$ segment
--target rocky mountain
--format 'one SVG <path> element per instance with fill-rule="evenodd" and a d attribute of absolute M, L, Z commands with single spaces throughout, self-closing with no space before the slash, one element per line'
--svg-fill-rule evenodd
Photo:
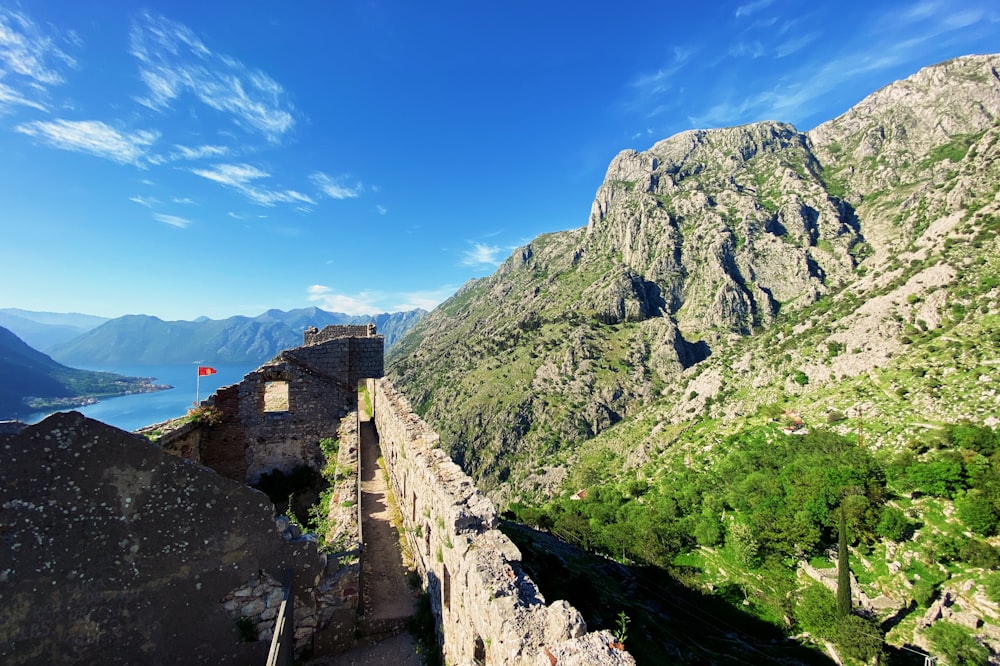
<path fill-rule="evenodd" d="M 848 663 L 872 663 L 882 639 L 950 653 L 948 663 L 977 663 L 1000 650 L 1000 578 L 986 575 L 1000 564 L 994 536 L 1000 528 L 1000 460 L 994 431 L 1000 420 L 1000 55 L 959 57 L 877 90 L 844 114 L 805 133 L 779 122 L 679 133 L 642 152 L 626 149 L 612 160 L 585 227 L 543 235 L 516 251 L 492 276 L 471 282 L 418 323 L 388 355 L 388 375 L 441 435 L 442 444 L 493 498 L 526 522 L 622 561 L 670 568 L 696 588 L 720 596 L 787 630 L 811 631 L 845 651 Z M 828 603 L 801 580 L 830 581 L 823 549 L 837 542 L 836 510 L 845 511 L 852 538 L 851 567 L 859 574 L 856 598 L 881 626 L 836 621 L 816 609 Z"/>
<path fill-rule="evenodd" d="M 423 310 L 368 316 L 356 316 L 329 312 L 315 307 L 285 311 L 272 309 L 256 317 L 236 316 L 221 320 L 201 319 L 194 321 L 165 321 L 148 315 L 129 315 L 113 319 L 71 340 L 54 346 L 48 351 L 61 362 L 84 365 L 127 365 L 189 363 L 193 360 L 220 363 L 263 363 L 285 349 L 301 345 L 303 331 L 310 326 L 322 327 L 334 324 L 361 324 L 375 322 L 378 330 L 386 339 L 387 348 L 410 326 L 424 314 Z"/>
<path fill-rule="evenodd" d="M 843 115 L 803 134 L 787 123 L 765 122 L 734 128 L 682 132 L 640 152 L 625 150 L 612 160 L 584 228 L 541 236 L 517 251 L 490 277 L 468 284 L 419 323 L 389 355 L 391 376 L 451 445 L 451 453 L 488 488 L 501 494 L 522 484 L 505 484 L 512 471 L 521 480 L 568 446 L 587 439 L 654 402 L 669 404 L 675 421 L 696 415 L 752 413 L 760 404 L 800 390 L 786 380 L 807 365 L 813 385 L 865 374 L 905 351 L 907 332 L 935 329 L 964 307 L 971 320 L 981 307 L 981 326 L 992 317 L 996 168 L 1000 88 L 996 56 L 974 56 L 932 67 L 874 93 Z M 753 348 L 762 339 L 782 347 Z M 831 360 L 829 349 L 844 352 Z"/>
<path fill-rule="evenodd" d="M 46 407 L 72 407 L 97 398 L 130 393 L 158 390 L 149 379 L 126 377 L 111 373 L 80 370 L 64 366 L 54 361 L 48 356 L 30 347 L 8 329 L 0 327 L 0 376 L 3 380 L 0 384 L 0 419 L 13 419 Z"/>

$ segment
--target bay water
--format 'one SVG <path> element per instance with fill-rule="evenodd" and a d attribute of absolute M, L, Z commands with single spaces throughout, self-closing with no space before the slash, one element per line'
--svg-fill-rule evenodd
<path fill-rule="evenodd" d="M 101 399 L 98 403 L 72 409 L 92 418 L 128 431 L 183 416 L 196 404 L 196 397 L 205 400 L 219 388 L 241 382 L 246 374 L 256 369 L 259 364 L 211 364 L 217 373 L 197 378 L 197 364 L 177 365 L 146 365 L 103 367 L 88 367 L 83 369 L 105 371 L 133 377 L 154 377 L 156 384 L 164 384 L 175 387 L 167 390 Z M 51 411 L 34 413 L 24 421 L 30 423 L 37 423 L 53 412 Z"/>

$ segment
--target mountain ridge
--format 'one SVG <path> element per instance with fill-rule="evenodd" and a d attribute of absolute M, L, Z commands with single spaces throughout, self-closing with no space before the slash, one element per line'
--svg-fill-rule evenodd
<path fill-rule="evenodd" d="M 81 370 L 68 367 L 55 361 L 50 357 L 32 348 L 7 328 L 0 327 L 0 375 L 9 379 L 0 385 L 0 418 L 13 418 L 26 415 L 45 407 L 71 407 L 84 404 L 97 398 L 139 392 L 148 392 L 168 387 L 155 386 L 149 379 L 123 376 L 112 373 Z"/>
<path fill-rule="evenodd" d="M 85 365 L 134 365 L 189 362 L 193 359 L 219 363 L 263 363 L 285 349 L 301 345 L 303 331 L 310 326 L 375 323 L 380 334 L 385 335 L 387 348 L 410 326 L 424 315 L 424 310 L 358 316 L 336 313 L 313 307 L 284 311 L 272 309 L 254 317 L 235 316 L 219 320 L 200 318 L 194 321 L 166 321 L 150 315 L 127 315 L 110 320 L 72 339 L 55 345 L 46 351 L 61 362 Z"/>
<path fill-rule="evenodd" d="M 959 223 L 947 212 L 968 210 L 974 192 L 992 187 L 988 179 L 978 186 L 967 171 L 989 169 L 997 126 L 981 127 L 1000 114 L 996 81 L 982 72 L 996 72 L 998 56 L 969 56 L 942 65 L 964 95 L 948 116 L 959 134 L 977 134 L 982 153 L 970 148 L 954 162 L 936 139 L 921 138 L 918 124 L 908 128 L 905 144 L 923 146 L 913 159 L 930 165 L 901 169 L 896 176 L 899 199 L 854 185 L 845 162 L 822 162 L 817 156 L 841 139 L 833 130 L 854 117 L 851 110 L 805 134 L 786 123 L 764 122 L 733 128 L 687 131 L 661 141 L 645 152 L 622 151 L 611 162 L 584 228 L 542 235 L 513 253 L 492 276 L 470 283 L 430 314 L 389 354 L 388 373 L 443 436 L 473 476 L 495 491 L 515 466 L 523 473 L 567 442 L 579 442 L 616 423 L 630 411 L 661 396 L 666 385 L 683 379 L 702 360 L 846 289 L 876 291 L 917 274 L 899 261 L 904 247 L 914 251 L 912 263 L 941 250 L 949 230 Z M 896 89 L 940 89 L 941 77 L 934 66 L 865 98 L 897 105 Z M 868 330 L 888 327 L 901 337 L 906 326 L 881 313 Z M 962 106 L 981 97 L 990 103 L 976 104 L 962 126 Z M 909 108 L 902 117 L 915 123 L 928 112 Z M 704 405 L 702 400 L 679 400 L 681 410 Z M 502 392 L 490 373 L 507 373 Z M 900 153 L 891 141 L 881 142 L 883 152 Z M 980 205 L 992 206 L 987 193 L 979 192 Z M 926 284 L 941 286 L 942 273 Z M 855 358 L 858 368 L 872 366 Z M 833 339 L 834 346 L 854 344 Z"/>
<path fill-rule="evenodd" d="M 953 60 L 882 88 L 845 113 L 805 134 L 779 121 L 680 133 L 641 152 L 626 149 L 612 159 L 585 227 L 542 235 L 515 251 L 493 275 L 468 284 L 419 322 L 387 356 L 387 375 L 440 435 L 441 444 L 510 517 L 620 563 L 658 572 L 780 628 L 786 635 L 827 650 L 839 663 L 882 663 L 891 646 L 915 646 L 950 663 L 983 663 L 1000 653 L 1000 547 L 1000 379 L 1000 81 L 1000 54 Z M 595 604 L 600 608 L 627 608 L 630 618 L 695 663 L 724 659 L 728 646 L 691 644 L 662 628 L 672 619 L 652 610 L 658 598 L 611 590 Z M 838 615 L 829 552 L 837 552 L 840 532 L 853 581 L 850 613 Z M 659 649 L 646 655 L 652 664 L 663 658 Z"/>

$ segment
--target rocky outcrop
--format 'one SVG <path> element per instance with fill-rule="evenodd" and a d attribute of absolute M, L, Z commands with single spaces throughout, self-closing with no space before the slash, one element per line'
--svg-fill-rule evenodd
<path fill-rule="evenodd" d="M 422 320 L 388 357 L 388 374 L 441 434 L 448 452 L 498 501 L 533 491 L 524 481 L 556 453 L 572 448 L 660 398 L 674 405 L 669 420 L 682 421 L 708 410 L 728 420 L 805 390 L 794 375 L 820 386 L 894 363 L 919 333 L 957 322 L 964 307 L 991 314 L 992 304 L 978 300 L 992 285 L 989 245 L 996 238 L 1000 173 L 1000 82 L 996 74 L 1000 56 L 974 56 L 931 67 L 874 94 L 840 117 L 804 134 L 785 122 L 762 122 L 739 127 L 682 132 L 643 151 L 626 150 L 614 157 L 595 196 L 585 228 L 543 235 L 513 253 L 494 275 L 471 283 Z M 708 396 L 692 389 L 702 371 L 718 374 L 718 392 Z M 737 403 L 722 399 L 742 392 Z"/>
<path fill-rule="evenodd" d="M 268 644 L 239 633 L 240 617 L 266 617 L 275 584 L 295 575 L 296 605 L 310 612 L 316 627 L 316 586 L 324 574 L 314 541 L 282 539 L 275 529 L 273 505 L 264 494 L 164 452 L 146 440 L 74 413 L 61 413 L 14 435 L 0 435 L 0 524 L 4 525 L 0 556 L 0 660 L 8 664 L 48 663 L 161 664 L 241 664 L 264 661 Z M 273 581 L 266 591 L 261 581 Z"/>

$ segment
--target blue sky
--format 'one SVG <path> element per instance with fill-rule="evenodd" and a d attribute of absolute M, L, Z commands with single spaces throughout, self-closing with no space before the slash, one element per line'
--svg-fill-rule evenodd
<path fill-rule="evenodd" d="M 761 0 L 689 3 L 508 2 L 339 0 L 335 2 L 177 1 L 71 0 L 0 2 L 0 307 L 113 316 L 142 313 L 169 319 L 217 318 L 314 305 L 353 314 L 433 307 L 469 279 L 490 274 L 511 251 L 541 233 L 583 226 L 608 163 L 620 149 L 643 150 L 678 131 L 777 119 L 806 130 L 841 113 L 869 93 L 922 67 L 959 55 L 1000 51 L 1000 8 L 991 0 L 891 2 Z"/>

